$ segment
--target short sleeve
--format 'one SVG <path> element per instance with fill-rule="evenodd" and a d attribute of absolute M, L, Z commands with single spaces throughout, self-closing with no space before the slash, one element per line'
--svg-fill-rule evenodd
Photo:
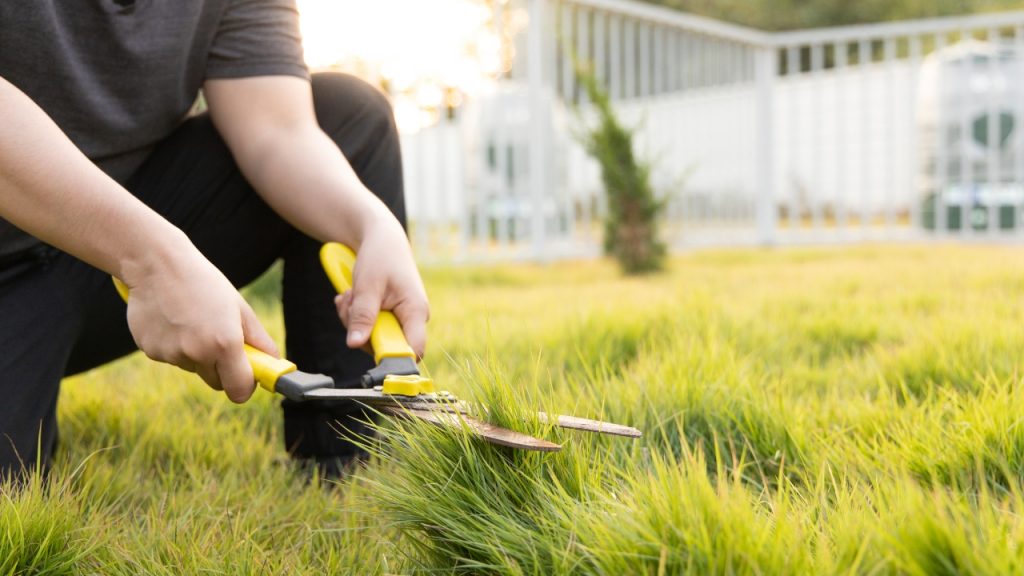
<path fill-rule="evenodd" d="M 229 0 L 217 28 L 207 62 L 206 78 L 235 78 L 268 75 L 288 75 L 309 78 L 308 70 L 304 62 L 301 35 L 299 31 L 299 15 L 294 0 Z"/>

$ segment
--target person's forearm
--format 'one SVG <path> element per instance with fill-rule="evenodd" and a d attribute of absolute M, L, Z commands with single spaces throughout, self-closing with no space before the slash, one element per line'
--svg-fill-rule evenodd
<path fill-rule="evenodd" d="M 0 109 L 3 115 L 0 125 L 0 216 L 32 235 L 105 271 L 129 281 L 132 276 L 141 274 L 168 253 L 190 245 L 184 234 L 139 201 L 88 160 L 34 102 L 14 86 L 0 78 Z"/>
<path fill-rule="evenodd" d="M 129 193 L 88 160 L 37 105 L 8 82 L 0 81 L 0 216 L 29 233 L 123 280 L 131 290 L 126 318 L 134 340 L 149 357 L 195 371 L 215 389 L 223 389 L 233 401 L 244 402 L 254 390 L 253 374 L 242 345 L 246 342 L 274 355 L 277 349 L 250 308 L 226 278 L 204 258 L 181 231 Z"/>
<path fill-rule="evenodd" d="M 321 241 L 337 241 L 358 248 L 367 226 L 398 224 L 385 205 L 364 186 L 337 147 L 316 125 L 300 127 L 283 127 L 265 132 L 244 150 L 236 153 L 236 159 L 247 178 L 270 206 L 292 224 L 309 235 Z"/>
<path fill-rule="evenodd" d="M 429 307 L 422 281 L 417 271 L 410 245 L 399 222 L 376 196 L 363 185 L 335 143 L 319 128 L 314 108 L 310 83 L 296 77 L 268 76 L 237 79 L 210 80 L 204 86 L 213 122 L 227 143 L 243 173 L 261 196 L 279 214 L 300 230 L 320 241 L 339 241 L 355 249 L 361 256 L 353 271 L 352 288 L 336 300 L 340 317 L 348 329 L 347 344 L 354 349 L 365 345 L 380 310 L 393 311 L 410 343 L 419 356 L 424 352 Z"/>

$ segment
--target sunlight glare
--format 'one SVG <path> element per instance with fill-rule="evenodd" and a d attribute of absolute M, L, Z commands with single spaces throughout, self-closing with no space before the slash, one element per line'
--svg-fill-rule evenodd
<path fill-rule="evenodd" d="M 361 67 L 372 70 L 388 80 L 396 90 L 404 90 L 426 80 L 436 84 L 459 87 L 464 90 L 475 88 L 481 76 L 494 75 L 500 67 L 497 38 L 486 30 L 491 12 L 486 4 L 466 0 L 298 0 L 307 62 L 314 69 L 358 62 Z"/>
<path fill-rule="evenodd" d="M 500 33 L 493 28 L 492 6 L 507 6 L 505 0 L 297 0 L 307 63 L 311 69 L 335 69 L 355 73 L 370 81 L 386 87 L 392 98 L 400 131 L 413 132 L 437 122 L 445 110 L 459 107 L 467 95 L 475 95 L 488 91 L 505 66 Z"/>

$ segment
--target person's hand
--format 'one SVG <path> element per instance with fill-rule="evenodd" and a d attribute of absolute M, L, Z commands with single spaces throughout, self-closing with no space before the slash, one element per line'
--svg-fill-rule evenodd
<path fill-rule="evenodd" d="M 360 245 L 353 273 L 352 289 L 336 297 L 335 301 L 340 318 L 348 330 L 347 345 L 351 348 L 365 347 L 380 310 L 390 310 L 395 314 L 411 347 L 420 359 L 424 356 L 426 345 L 426 324 L 429 318 L 429 305 L 424 287 L 416 267 L 408 241 L 398 222 L 389 216 L 368 227 Z"/>
<path fill-rule="evenodd" d="M 149 358 L 168 363 L 196 373 L 214 390 L 223 390 L 229 399 L 237 403 L 245 402 L 253 394 L 255 383 L 252 368 L 244 352 L 244 342 L 275 356 L 279 355 L 276 345 L 260 323 L 254 312 L 223 274 L 190 245 L 191 250 L 186 250 L 150 269 L 144 266 L 128 277 L 122 279 L 129 287 L 127 318 L 130 330 L 137 345 Z"/>

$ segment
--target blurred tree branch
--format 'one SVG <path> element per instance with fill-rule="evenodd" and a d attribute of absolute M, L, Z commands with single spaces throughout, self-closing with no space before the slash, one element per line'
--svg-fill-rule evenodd
<path fill-rule="evenodd" d="M 649 3 L 658 4 L 696 14 L 767 30 L 781 30 L 932 17 L 1004 10 L 1024 9 L 1024 0 L 857 0 L 852 2 L 848 0 L 643 0 Z"/>

